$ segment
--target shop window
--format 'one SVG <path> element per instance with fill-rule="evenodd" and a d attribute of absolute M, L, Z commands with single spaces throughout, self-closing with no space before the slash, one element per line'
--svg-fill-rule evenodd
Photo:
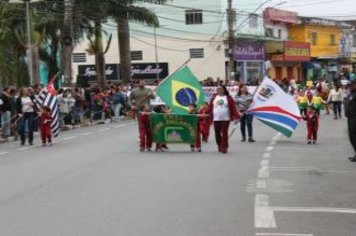
<path fill-rule="evenodd" d="M 312 46 L 313 44 L 313 46 L 317 45 L 318 41 L 318 34 L 316 32 L 312 32 L 310 36 L 310 42 Z"/>
<path fill-rule="evenodd" d="M 252 28 L 258 28 L 258 15 L 256 14 L 249 14 L 249 27 Z"/>
<path fill-rule="evenodd" d="M 185 11 L 186 23 L 187 25 L 202 24 L 203 24 L 203 14 L 202 10 L 187 10 Z"/>
<path fill-rule="evenodd" d="M 336 42 L 336 38 L 334 34 L 331 34 L 330 37 L 330 46 L 334 46 L 337 45 Z"/>
<path fill-rule="evenodd" d="M 194 48 L 189 50 L 190 52 L 190 58 L 195 59 L 200 58 L 204 58 L 204 48 Z"/>
<path fill-rule="evenodd" d="M 278 29 L 277 39 L 278 37 L 278 39 L 282 39 L 282 30 L 280 29 Z"/>
<path fill-rule="evenodd" d="M 131 60 L 134 61 L 139 61 L 143 60 L 143 52 L 141 51 L 131 51 Z"/>
<path fill-rule="evenodd" d="M 356 34 L 354 35 L 353 36 L 353 47 L 356 47 Z"/>

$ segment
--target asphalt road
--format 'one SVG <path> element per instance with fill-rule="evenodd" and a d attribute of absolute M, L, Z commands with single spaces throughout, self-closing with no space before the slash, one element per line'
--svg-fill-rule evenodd
<path fill-rule="evenodd" d="M 335 121 L 330 117 L 322 116 L 320 138 L 317 145 L 307 145 L 305 139 L 305 125 L 301 125 L 292 139 L 287 139 L 255 120 L 256 144 L 239 143 L 239 131 L 232 137 L 230 154 L 224 155 L 218 153 L 213 139 L 203 146 L 203 153 L 192 153 L 187 145 L 170 145 L 170 151 L 163 153 L 140 153 L 137 141 L 137 127 L 130 122 L 89 127 L 63 133 L 53 147 L 20 147 L 18 143 L 0 144 L 0 235 L 9 236 L 115 236 L 242 236 L 256 235 L 323 236 L 356 236 L 356 165 L 346 159 L 352 152 L 346 136 L 345 120 Z"/>

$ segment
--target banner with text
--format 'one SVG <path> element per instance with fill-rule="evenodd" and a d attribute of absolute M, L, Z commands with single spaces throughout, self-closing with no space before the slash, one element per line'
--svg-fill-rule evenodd
<path fill-rule="evenodd" d="M 196 115 L 169 114 L 165 114 L 153 113 L 151 116 L 151 124 L 153 137 L 153 141 L 157 143 L 185 143 L 194 144 L 195 142 L 197 130 L 197 125 L 198 119 Z"/>

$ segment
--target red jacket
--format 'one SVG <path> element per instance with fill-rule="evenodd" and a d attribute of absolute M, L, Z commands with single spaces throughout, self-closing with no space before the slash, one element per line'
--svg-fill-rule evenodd
<path fill-rule="evenodd" d="M 318 114 L 314 113 L 314 115 L 312 112 L 308 112 L 303 118 L 307 123 L 307 126 L 310 127 L 318 127 L 319 123 L 319 118 Z"/>
<path fill-rule="evenodd" d="M 236 105 L 234 100 L 231 96 L 227 96 L 228 105 L 230 113 L 230 120 L 232 121 L 240 119 L 240 117 L 237 111 Z M 210 113 L 212 118 L 213 116 L 214 108 L 214 104 L 213 104 L 215 99 L 217 95 L 215 93 L 210 102 Z"/>
<path fill-rule="evenodd" d="M 50 114 L 46 113 L 42 113 L 41 115 L 40 122 L 41 127 L 43 127 L 50 128 L 52 123 L 52 118 Z"/>

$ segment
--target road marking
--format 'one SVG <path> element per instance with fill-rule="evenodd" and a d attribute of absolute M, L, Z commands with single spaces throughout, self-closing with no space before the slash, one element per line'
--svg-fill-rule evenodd
<path fill-rule="evenodd" d="M 94 133 L 91 132 L 87 132 L 87 133 L 80 134 L 83 136 L 88 136 Z"/>
<path fill-rule="evenodd" d="M 274 211 L 283 212 L 297 212 L 316 213 L 333 213 L 352 214 L 356 214 L 356 209 L 338 208 L 325 208 L 307 207 L 272 207 L 273 212 Z"/>
<path fill-rule="evenodd" d="M 70 140 L 76 138 L 75 136 L 71 136 L 63 138 L 63 140 Z"/>
<path fill-rule="evenodd" d="M 109 128 L 102 128 L 104 129 L 100 129 L 99 132 L 104 132 L 109 130 Z"/>
<path fill-rule="evenodd" d="M 27 146 L 29 147 L 24 147 L 16 149 L 19 151 L 24 151 L 35 148 L 37 146 Z"/>
<path fill-rule="evenodd" d="M 8 152 L 1 152 L 0 155 L 4 155 L 9 153 Z"/>
<path fill-rule="evenodd" d="M 263 166 L 267 166 L 268 167 L 269 166 L 269 162 L 271 161 L 268 160 L 262 160 L 260 165 Z"/>
<path fill-rule="evenodd" d="M 272 146 L 276 145 L 277 141 L 271 141 L 270 144 Z"/>
<path fill-rule="evenodd" d="M 255 209 L 254 224 L 255 228 L 275 228 L 277 227 L 275 218 L 274 213 L 271 207 L 269 207 L 269 196 L 261 194 L 256 194 L 255 201 Z"/>
<path fill-rule="evenodd" d="M 136 122 L 131 122 L 131 123 L 120 125 L 115 126 L 115 128 L 119 128 L 128 126 L 133 125 L 138 123 Z"/>
<path fill-rule="evenodd" d="M 266 189 L 267 187 L 267 181 L 265 180 L 260 180 L 262 179 L 258 180 L 257 179 L 257 184 L 256 184 L 258 189 Z"/>
<path fill-rule="evenodd" d="M 264 153 L 263 156 L 263 158 L 270 158 L 271 157 L 271 153 Z"/>
<path fill-rule="evenodd" d="M 272 146 L 268 146 L 266 150 L 268 152 L 269 152 L 273 151 L 274 147 Z"/>
<path fill-rule="evenodd" d="M 256 236 L 313 236 L 313 234 L 291 234 L 275 233 L 256 233 Z"/>
<path fill-rule="evenodd" d="M 267 169 L 260 169 L 258 172 L 258 178 L 261 179 L 268 179 L 270 176 L 269 170 Z"/>

